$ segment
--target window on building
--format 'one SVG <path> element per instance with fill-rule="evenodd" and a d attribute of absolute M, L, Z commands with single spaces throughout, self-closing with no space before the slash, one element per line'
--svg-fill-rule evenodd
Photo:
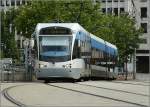
<path fill-rule="evenodd" d="M 112 2 L 112 0 L 107 0 L 107 2 Z"/>
<path fill-rule="evenodd" d="M 0 3 L 1 6 L 4 6 L 4 2 L 1 0 Z"/>
<path fill-rule="evenodd" d="M 102 0 L 102 2 L 106 2 L 106 0 Z"/>
<path fill-rule="evenodd" d="M 15 1 L 11 0 L 11 6 L 14 6 L 15 5 Z"/>
<path fill-rule="evenodd" d="M 147 33 L 147 23 L 141 23 L 141 27 L 143 28 L 143 32 L 146 33 Z"/>
<path fill-rule="evenodd" d="M 114 0 L 114 2 L 118 2 L 118 0 Z"/>
<path fill-rule="evenodd" d="M 20 5 L 20 1 L 18 0 L 16 2 L 17 7 L 18 6 Z"/>
<path fill-rule="evenodd" d="M 125 9 L 124 8 L 120 8 L 120 13 L 124 13 L 125 11 Z"/>
<path fill-rule="evenodd" d="M 147 2 L 147 0 L 139 0 L 142 2 Z"/>
<path fill-rule="evenodd" d="M 141 10 L 141 18 L 146 18 L 147 16 L 147 7 L 142 7 Z"/>
<path fill-rule="evenodd" d="M 105 13 L 106 13 L 106 8 L 102 8 L 102 12 Z"/>
<path fill-rule="evenodd" d="M 25 0 L 22 0 L 22 4 L 25 4 Z"/>
<path fill-rule="evenodd" d="M 147 44 L 147 39 L 141 39 L 141 43 L 143 44 Z"/>
<path fill-rule="evenodd" d="M 10 5 L 9 0 L 6 1 L 6 6 L 9 6 Z"/>
<path fill-rule="evenodd" d="M 31 5 L 31 1 L 29 0 L 25 2 L 27 3 L 25 4 Z"/>
<path fill-rule="evenodd" d="M 149 50 L 136 50 L 136 53 L 149 53 Z"/>
<path fill-rule="evenodd" d="M 107 13 L 111 13 L 110 14 L 112 13 L 112 8 L 107 8 Z"/>
<path fill-rule="evenodd" d="M 118 13 L 118 8 L 114 8 L 114 13 L 117 17 Z"/>
<path fill-rule="evenodd" d="M 100 0 L 97 0 L 94 2 L 99 3 L 100 3 Z"/>
<path fill-rule="evenodd" d="M 124 0 L 120 0 L 120 2 L 124 2 Z"/>

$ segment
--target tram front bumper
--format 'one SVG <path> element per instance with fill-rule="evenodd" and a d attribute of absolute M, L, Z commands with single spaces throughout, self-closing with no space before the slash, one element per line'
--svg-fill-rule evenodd
<path fill-rule="evenodd" d="M 79 79 L 80 77 L 80 75 L 82 71 L 82 69 L 78 68 L 65 69 L 63 68 L 41 68 L 37 70 L 35 71 L 37 71 L 36 74 L 37 79 L 45 79 L 60 78 L 64 78 Z"/>

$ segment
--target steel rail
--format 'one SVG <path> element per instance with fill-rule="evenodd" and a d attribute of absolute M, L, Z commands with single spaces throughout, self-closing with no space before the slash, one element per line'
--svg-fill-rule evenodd
<path fill-rule="evenodd" d="M 3 96 L 9 101 L 16 105 L 20 107 L 26 107 L 28 106 L 18 101 L 8 94 L 8 91 L 13 88 L 19 86 L 24 86 L 22 85 L 18 85 L 16 86 L 12 86 L 7 88 L 2 91 Z"/>
<path fill-rule="evenodd" d="M 146 81 L 134 80 L 136 82 L 146 83 L 150 83 L 150 79 L 149 81 Z"/>
<path fill-rule="evenodd" d="M 119 92 L 118 91 L 126 93 L 138 95 L 145 96 L 149 97 L 149 95 L 137 93 L 132 92 L 128 91 L 121 90 L 108 88 L 97 86 L 90 85 L 78 83 L 74 83 L 76 84 L 84 86 L 92 87 L 96 88 L 110 90 L 115 91 Z"/>
<path fill-rule="evenodd" d="M 134 105 L 141 107 L 149 107 L 146 105 L 140 104 L 132 102 L 126 101 L 119 99 L 108 97 L 100 95 L 90 93 L 86 92 L 73 89 L 63 87 L 55 85 L 49 84 L 45 84 L 47 85 L 58 88 L 66 90 L 75 92 L 88 95 L 93 96 L 100 98 L 103 98 L 112 100 L 126 103 Z"/>
<path fill-rule="evenodd" d="M 150 86 L 150 85 L 146 85 L 139 83 L 131 83 L 127 82 L 125 83 L 126 82 L 116 81 L 110 81 L 113 83 L 117 83 L 128 84 L 135 85 L 146 86 Z"/>

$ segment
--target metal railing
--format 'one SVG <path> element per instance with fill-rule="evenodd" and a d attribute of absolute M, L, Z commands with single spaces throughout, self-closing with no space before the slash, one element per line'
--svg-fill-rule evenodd
<path fill-rule="evenodd" d="M 17 65 L 13 64 L 11 64 L 1 63 L 0 66 L 0 81 L 3 82 L 8 82 L 23 81 L 32 81 L 33 75 L 34 75 L 33 70 L 31 67 L 27 72 L 25 69 L 25 68 L 24 64 Z"/>

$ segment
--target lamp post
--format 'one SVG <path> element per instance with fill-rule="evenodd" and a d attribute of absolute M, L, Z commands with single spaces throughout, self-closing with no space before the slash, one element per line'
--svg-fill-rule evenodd
<path fill-rule="evenodd" d="M 25 60 L 25 80 L 27 80 L 27 76 L 28 68 L 28 52 L 29 40 L 27 39 L 23 42 L 24 48 Z"/>

